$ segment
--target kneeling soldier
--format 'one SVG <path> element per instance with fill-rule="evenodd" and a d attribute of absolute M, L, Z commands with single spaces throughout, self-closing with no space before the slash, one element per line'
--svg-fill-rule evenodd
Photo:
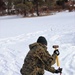
<path fill-rule="evenodd" d="M 51 56 L 47 50 L 47 40 L 44 38 L 46 37 L 40 36 L 37 41 L 37 42 L 30 45 L 29 46 L 30 50 L 27 55 L 24 61 L 24 63 L 21 70 L 20 71 L 22 75 L 44 75 L 44 70 L 50 71 L 50 72 L 54 73 L 58 73 L 62 72 L 62 69 L 61 68 L 56 70 L 53 66 L 52 68 L 52 65 L 55 64 L 56 57 L 59 55 L 59 51 L 57 50 L 53 52 L 53 56 L 52 54 Z"/>

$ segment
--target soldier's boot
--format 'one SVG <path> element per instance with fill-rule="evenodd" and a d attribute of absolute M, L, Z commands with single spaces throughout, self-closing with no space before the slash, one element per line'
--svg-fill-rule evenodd
<path fill-rule="evenodd" d="M 39 75 L 44 75 L 42 74 L 36 74 Z"/>

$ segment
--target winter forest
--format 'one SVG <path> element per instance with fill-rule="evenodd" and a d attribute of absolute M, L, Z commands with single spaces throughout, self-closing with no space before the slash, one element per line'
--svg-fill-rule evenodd
<path fill-rule="evenodd" d="M 27 16 L 39 16 L 48 15 L 52 12 L 60 11 L 65 10 L 73 11 L 71 10 L 75 9 L 75 0 L 0 0 L 0 15 L 4 15 L 9 14 L 7 15 L 18 14 L 16 15 L 20 14 L 24 16 L 24 17 Z"/>

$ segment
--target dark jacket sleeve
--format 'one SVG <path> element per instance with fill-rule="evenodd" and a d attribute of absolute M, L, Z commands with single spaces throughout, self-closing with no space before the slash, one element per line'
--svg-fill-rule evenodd
<path fill-rule="evenodd" d="M 56 56 L 58 55 L 54 54 L 51 56 L 48 51 L 44 52 L 46 53 L 44 57 L 46 57 L 46 60 L 44 60 L 45 62 L 45 68 L 46 70 L 51 72 L 54 73 L 55 73 L 55 68 L 51 66 L 54 64 L 55 64 L 56 58 Z M 44 59 L 44 58 L 43 57 L 43 59 Z"/>
<path fill-rule="evenodd" d="M 44 62 L 45 66 L 45 70 L 49 71 L 53 73 L 55 72 L 55 68 L 51 66 L 54 64 L 55 64 L 56 56 L 58 55 L 54 54 L 51 56 L 47 50 L 43 50 L 42 48 L 40 55 L 39 55 L 43 62 Z"/>
<path fill-rule="evenodd" d="M 49 55 L 49 59 L 53 58 L 52 59 L 51 61 L 49 60 L 50 61 L 49 64 L 46 64 L 45 67 L 46 70 L 51 72 L 54 73 L 55 73 L 55 68 L 51 66 L 54 64 L 55 64 L 56 58 L 57 55 L 55 54 L 51 55 L 53 56 Z M 47 60 L 47 62 L 48 62 L 48 61 Z"/>

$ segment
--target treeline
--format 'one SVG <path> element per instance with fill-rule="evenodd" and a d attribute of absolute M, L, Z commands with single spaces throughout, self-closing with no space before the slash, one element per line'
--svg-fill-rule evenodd
<path fill-rule="evenodd" d="M 33 14 L 35 12 L 37 15 L 38 17 L 40 14 L 40 12 L 44 12 L 44 11 L 48 12 L 52 10 L 66 9 L 70 9 L 70 4 L 71 4 L 70 0 L 0 0 L 0 15 L 9 14 L 7 15 L 14 14 L 24 14 L 22 15 L 27 16 L 28 12 L 29 13 Z"/>

